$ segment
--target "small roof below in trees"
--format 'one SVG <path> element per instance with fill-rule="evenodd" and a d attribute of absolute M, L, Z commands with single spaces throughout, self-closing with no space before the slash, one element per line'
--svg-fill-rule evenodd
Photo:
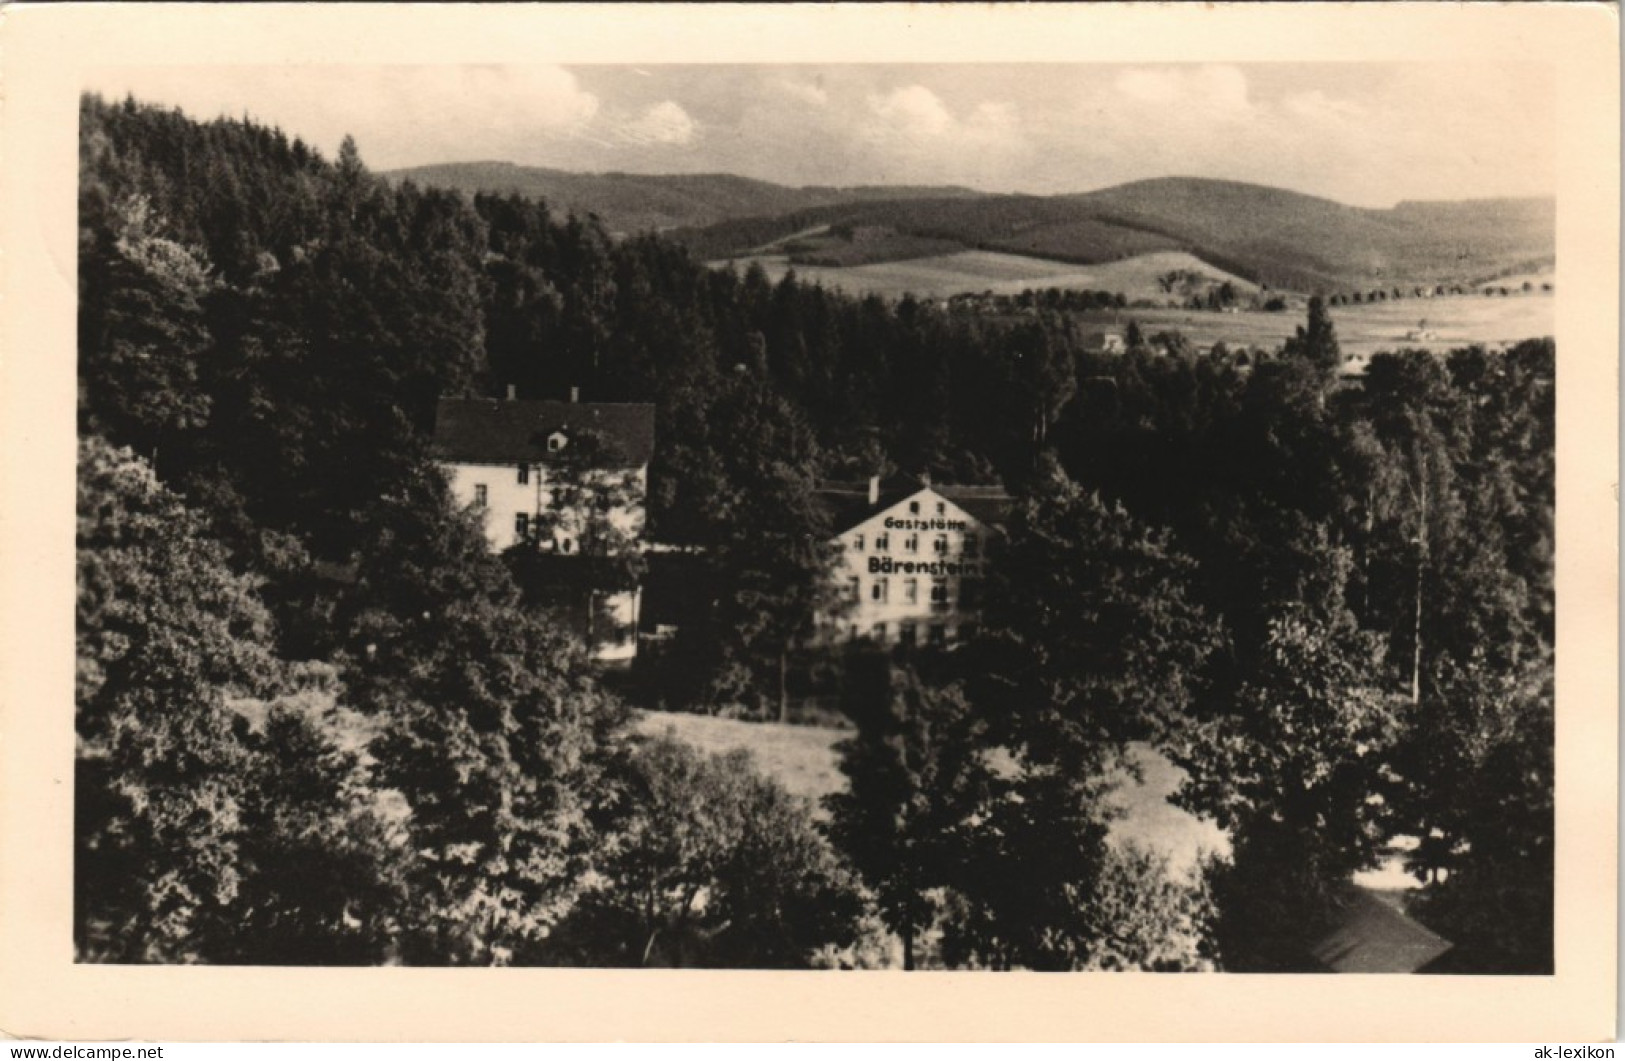
<path fill-rule="evenodd" d="M 650 461 L 654 444 L 655 405 L 650 404 L 443 398 L 438 403 L 432 451 L 437 460 L 468 463 L 549 463 L 580 456 L 580 446 L 549 444 L 550 438 L 562 435 L 567 443 L 590 437 L 600 447 L 596 462 L 613 467 L 642 467 Z"/>
<path fill-rule="evenodd" d="M 1334 973 L 1413 973 L 1436 961 L 1452 948 L 1452 944 L 1402 913 L 1395 904 L 1367 888 L 1350 885 L 1343 889 L 1341 908 L 1331 931 L 1311 945 L 1311 952 L 1320 965 Z"/>

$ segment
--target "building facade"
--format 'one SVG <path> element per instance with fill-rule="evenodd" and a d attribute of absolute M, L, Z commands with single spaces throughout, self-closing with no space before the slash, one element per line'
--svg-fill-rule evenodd
<path fill-rule="evenodd" d="M 827 640 L 867 639 L 882 646 L 949 646 L 974 635 L 980 616 L 980 596 L 990 539 L 997 534 L 1010 500 L 1001 488 L 932 486 L 928 481 L 898 480 L 884 484 L 877 477 L 866 484 L 826 484 L 819 492 L 840 532 L 835 540 L 840 550 L 835 576 L 843 597 L 841 608 L 822 619 Z"/>
<path fill-rule="evenodd" d="M 432 454 L 446 474 L 456 503 L 479 514 L 488 544 L 494 553 L 522 546 L 556 557 L 591 557 L 642 549 L 648 464 L 654 450 L 654 405 L 520 400 L 442 399 L 438 407 Z M 585 603 L 585 630 L 595 658 L 622 663 L 635 656 L 642 586 L 595 593 Z"/>

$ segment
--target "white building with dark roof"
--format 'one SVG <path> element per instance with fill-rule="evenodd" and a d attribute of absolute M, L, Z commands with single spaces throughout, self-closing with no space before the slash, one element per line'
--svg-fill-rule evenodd
<path fill-rule="evenodd" d="M 979 617 L 979 603 L 989 541 L 997 534 L 1011 499 L 1000 487 L 933 486 L 929 481 L 871 479 L 865 484 L 823 484 L 818 497 L 829 509 L 841 551 L 834 576 L 844 592 L 843 610 L 823 620 L 828 637 L 840 640 L 868 639 L 883 646 L 951 645 L 974 634 Z"/>
<path fill-rule="evenodd" d="M 570 557 L 593 552 L 595 544 L 611 536 L 638 541 L 644 529 L 648 465 L 654 449 L 654 405 L 523 400 L 443 399 L 438 404 L 432 454 L 447 476 L 457 504 L 480 513 L 489 547 L 496 553 L 527 544 L 540 552 Z M 588 627 L 594 655 L 601 660 L 627 661 L 634 657 L 641 589 L 603 593 L 588 603 Z M 615 500 L 606 513 L 578 499 L 592 493 Z M 594 629 L 590 616 L 605 611 L 614 621 Z M 581 508 L 560 511 L 560 494 L 568 494 Z"/>

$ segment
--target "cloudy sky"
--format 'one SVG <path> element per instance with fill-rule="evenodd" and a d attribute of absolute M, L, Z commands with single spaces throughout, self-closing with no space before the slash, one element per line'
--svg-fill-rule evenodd
<path fill-rule="evenodd" d="M 579 171 L 659 173 L 728 172 L 788 184 L 961 184 L 988 191 L 1079 192 L 1143 177 L 1191 175 L 1266 183 L 1364 206 L 1388 206 L 1401 199 L 1551 194 L 1555 182 L 1554 91 L 1550 68 L 1535 65 L 1351 64 L 1071 65 L 176 67 L 109 70 L 89 79 L 92 90 L 180 106 L 195 117 L 248 115 L 302 137 L 330 155 L 349 132 L 374 170 L 448 161 L 500 160 Z"/>

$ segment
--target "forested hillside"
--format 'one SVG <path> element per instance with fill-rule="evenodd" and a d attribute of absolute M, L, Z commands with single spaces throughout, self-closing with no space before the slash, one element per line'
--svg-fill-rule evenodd
<path fill-rule="evenodd" d="M 76 944 L 83 960 L 275 963 L 669 964 L 759 967 L 886 964 L 895 941 L 905 964 L 994 968 L 1301 968 L 1306 939 L 1334 915 L 1338 885 L 1408 835 L 1427 887 L 1419 908 L 1465 970 L 1550 969 L 1555 348 L 1539 336 L 1511 349 L 1380 355 L 1358 387 L 1340 383 L 1335 324 L 1317 300 L 1296 340 L 1256 365 L 1132 330 L 1126 355 L 1094 355 L 1064 312 L 1007 318 L 840 296 L 796 282 L 707 268 L 659 237 L 614 240 L 597 224 L 517 196 L 477 197 L 373 176 L 351 142 L 331 161 L 274 129 L 87 97 L 81 106 Z M 607 690 L 575 639 L 525 602 L 522 556 L 493 557 L 426 454 L 437 397 L 500 393 L 511 383 L 524 395 L 657 404 L 649 537 L 695 559 L 705 604 L 633 696 L 657 688 L 666 707 L 758 717 L 782 711 L 786 662 L 805 658 L 811 608 L 828 593 L 829 529 L 811 495 L 818 479 L 899 471 L 1008 486 L 1017 505 L 990 564 L 984 637 L 955 651 L 892 660 L 857 650 L 840 664 L 850 798 L 833 801 L 829 825 L 746 763 L 629 736 L 623 699 Z M 1195 882 L 1105 843 L 1107 778 L 1131 741 L 1151 742 L 1190 771 L 1182 801 L 1230 830 L 1236 855 Z"/>
<path fill-rule="evenodd" d="M 547 202 L 561 214 L 595 215 L 613 235 L 633 235 L 684 226 L 705 226 L 731 218 L 780 214 L 829 204 L 937 196 L 970 197 L 979 194 L 964 188 L 920 188 L 904 186 L 851 187 L 791 187 L 725 174 L 652 175 L 620 173 L 586 174 L 501 162 L 438 163 L 383 173 L 391 181 L 405 180 L 461 191 L 467 195 L 518 195 Z"/>

